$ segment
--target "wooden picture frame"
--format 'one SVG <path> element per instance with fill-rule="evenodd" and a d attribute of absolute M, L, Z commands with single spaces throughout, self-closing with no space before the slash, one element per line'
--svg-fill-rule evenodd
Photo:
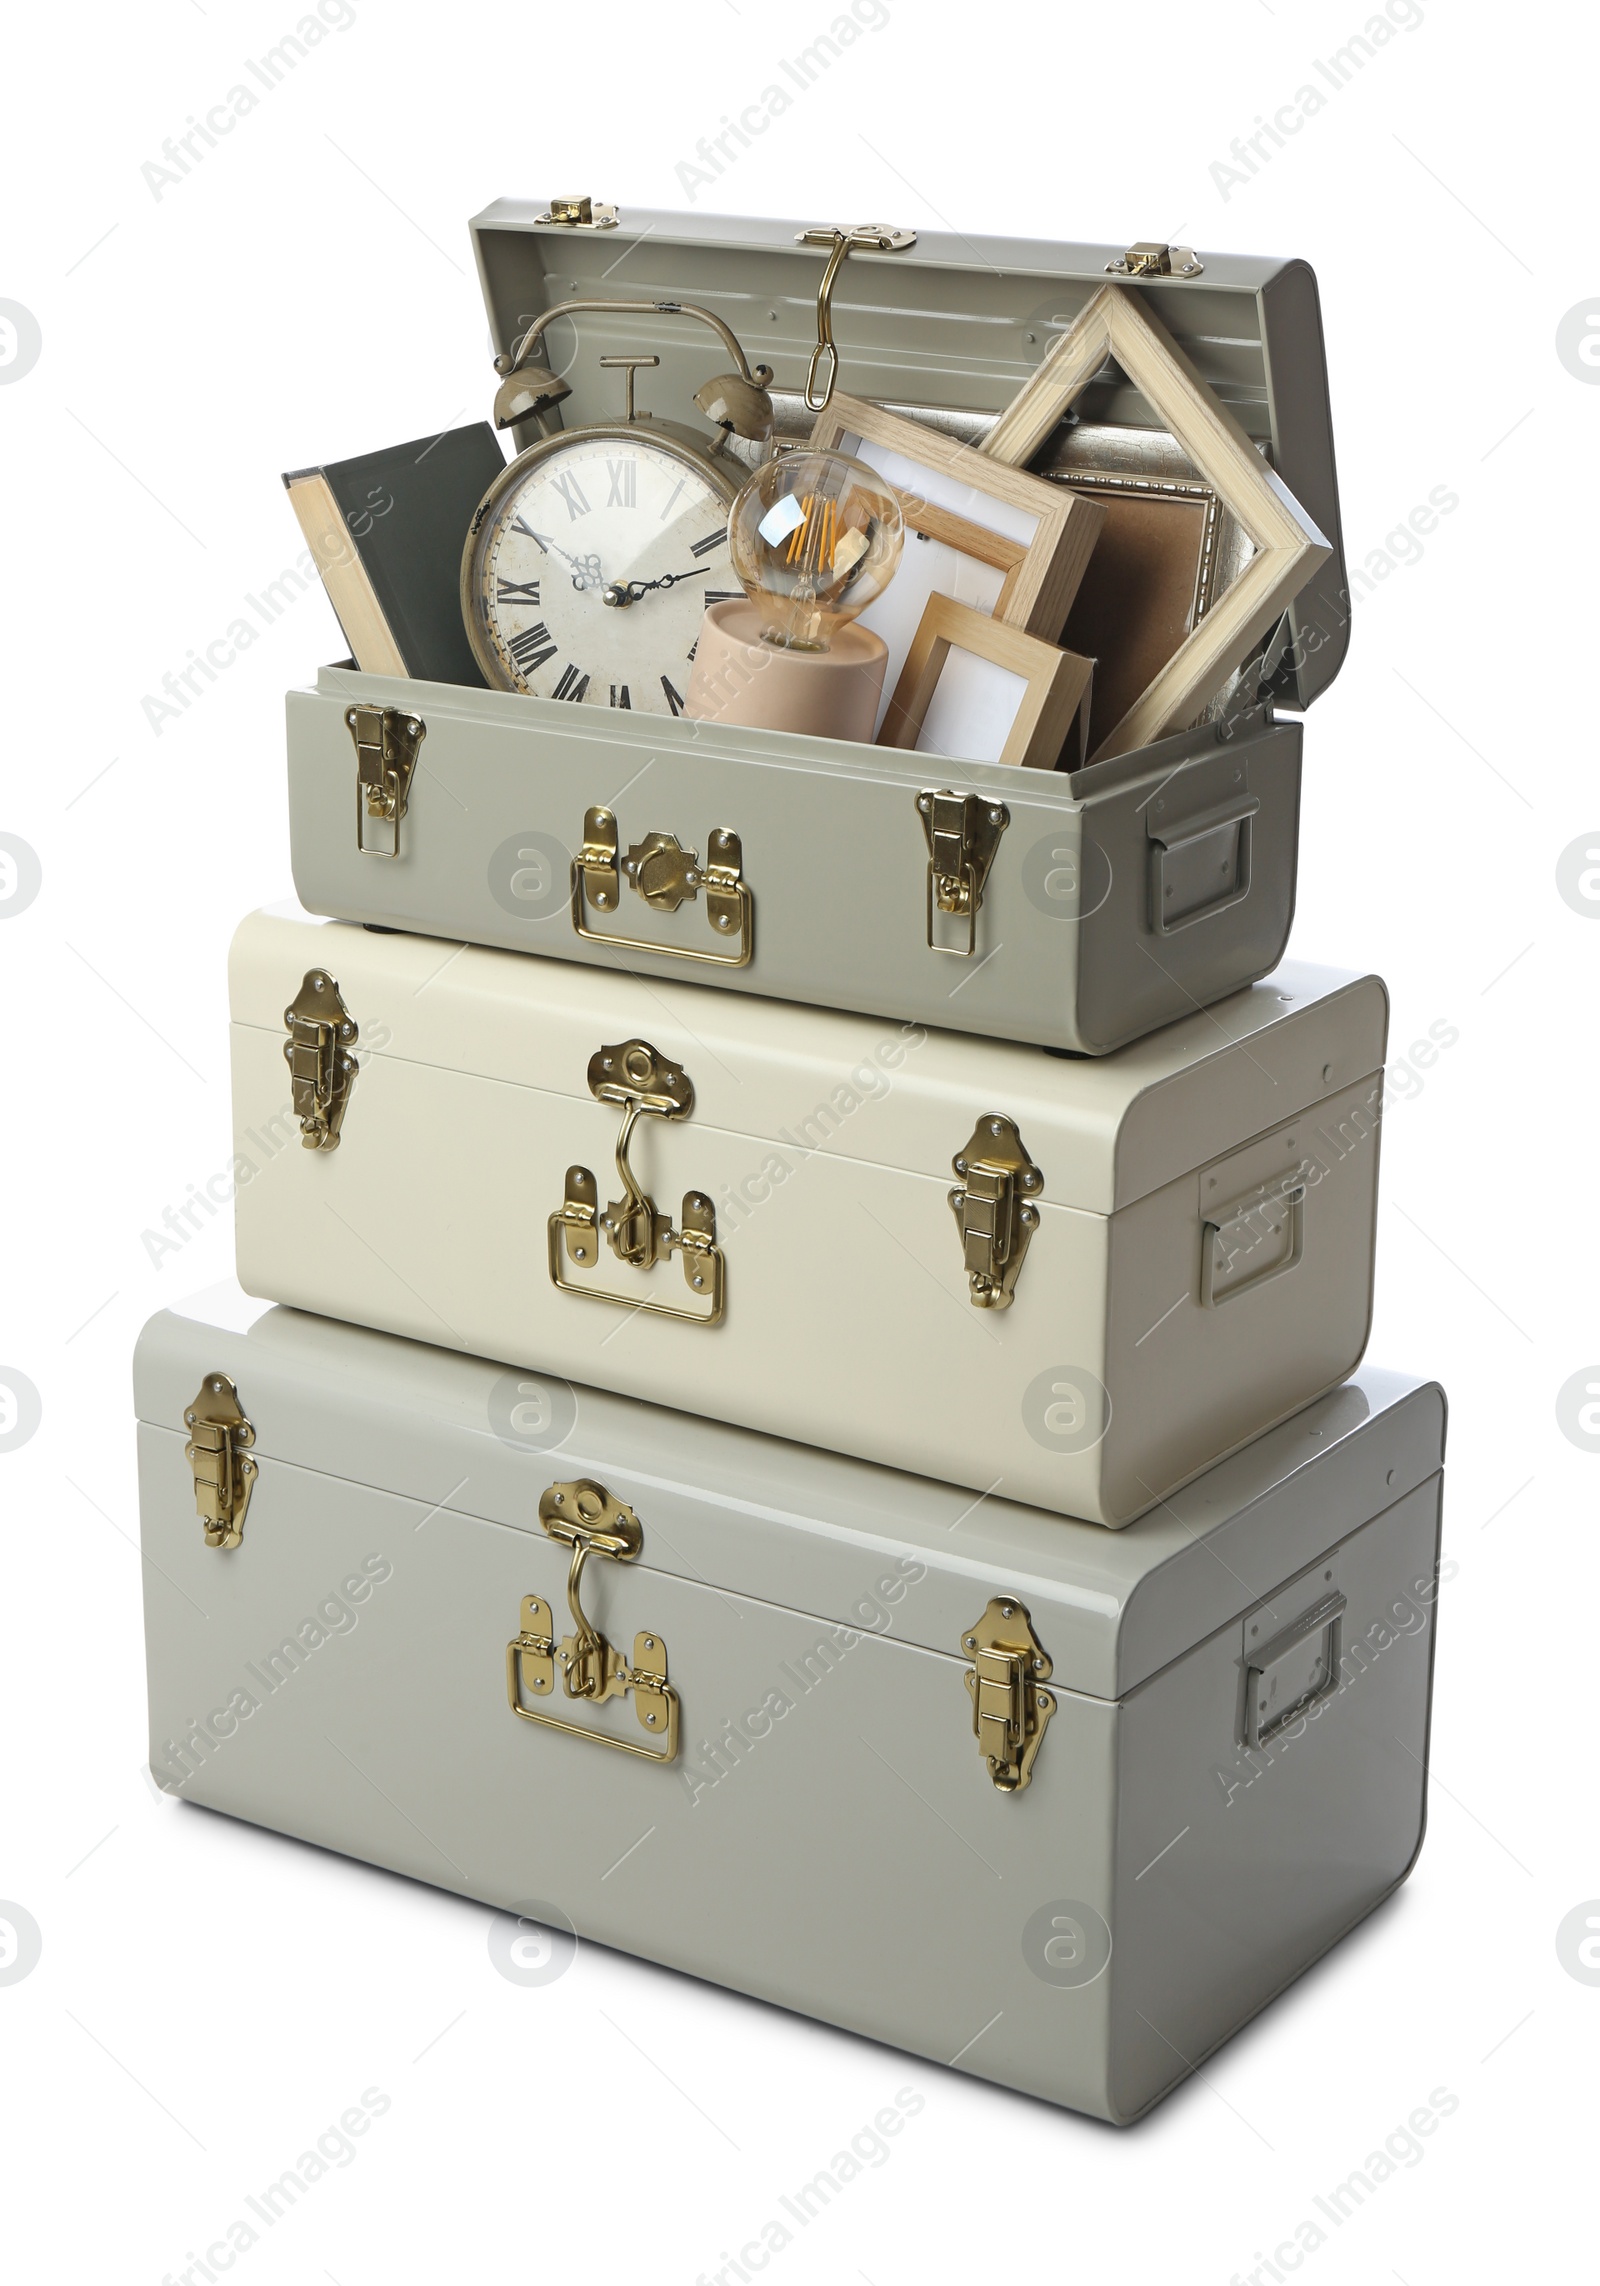
<path fill-rule="evenodd" d="M 889 648 L 884 692 L 893 692 L 918 631 L 923 608 L 934 594 L 946 594 L 1010 627 L 1054 643 L 1067 619 L 1106 516 L 1102 503 L 990 458 L 968 444 L 868 401 L 838 391 L 811 431 L 811 447 L 847 451 L 867 461 L 897 493 L 909 532 L 896 577 L 862 614 L 860 623 L 881 636 Z"/>
<path fill-rule="evenodd" d="M 1024 683 L 1009 720 L 996 719 L 995 751 L 975 754 L 942 745 L 936 749 L 956 760 L 988 760 L 1019 767 L 1055 769 L 1074 727 L 1085 719 L 1094 663 L 942 595 L 930 597 L 892 695 L 878 743 L 906 750 L 916 750 L 952 652 L 970 654 Z M 979 696 L 980 707 L 1004 700 L 999 692 Z"/>
<path fill-rule="evenodd" d="M 1259 454 L 1237 419 L 1197 372 L 1137 291 L 1111 284 L 1100 289 L 1054 345 L 978 450 L 1009 467 L 1027 462 L 1112 357 L 1183 448 L 1198 473 L 1253 543 L 1256 552 L 1233 585 L 1211 607 L 1096 750 L 1096 762 L 1130 751 L 1194 720 L 1333 551 L 1325 537 Z"/>

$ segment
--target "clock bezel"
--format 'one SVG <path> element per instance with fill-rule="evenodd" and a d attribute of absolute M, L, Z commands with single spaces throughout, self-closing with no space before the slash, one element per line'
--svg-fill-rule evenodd
<path fill-rule="evenodd" d="M 645 444 L 688 466 L 731 506 L 749 477 L 746 469 L 721 465 L 716 455 L 640 414 L 632 422 L 598 423 L 544 437 L 513 459 L 490 485 L 472 519 L 461 560 L 460 595 L 463 619 L 470 646 L 490 688 L 535 699 L 538 695 L 516 680 L 489 632 L 483 585 L 477 573 L 480 545 L 499 519 L 507 498 L 540 464 L 576 447 L 599 443 Z"/>

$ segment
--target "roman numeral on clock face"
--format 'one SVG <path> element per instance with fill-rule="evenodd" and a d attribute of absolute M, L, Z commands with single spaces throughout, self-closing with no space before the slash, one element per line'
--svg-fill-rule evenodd
<path fill-rule="evenodd" d="M 613 708 L 631 709 L 631 695 L 629 686 L 625 683 L 619 686 L 615 684 L 610 686 L 611 694 L 610 703 Z"/>
<path fill-rule="evenodd" d="M 661 684 L 672 715 L 676 717 L 683 715 L 684 701 L 667 676 L 662 674 Z"/>
<path fill-rule="evenodd" d="M 570 472 L 559 474 L 553 479 L 554 487 L 568 507 L 570 521 L 575 521 L 579 516 L 590 512 L 590 505 L 575 475 Z"/>
<path fill-rule="evenodd" d="M 552 694 L 554 698 L 580 704 L 586 695 L 590 681 L 589 675 L 581 673 L 574 664 L 569 663 L 563 669 Z"/>
<path fill-rule="evenodd" d="M 525 582 L 512 581 L 497 575 L 497 601 L 501 603 L 522 602 L 534 605 L 540 604 L 540 582 L 536 580 Z"/>
<path fill-rule="evenodd" d="M 707 556 L 726 543 L 729 530 L 725 524 L 721 529 L 697 542 L 691 544 L 690 552 L 698 559 Z"/>
<path fill-rule="evenodd" d="M 512 520 L 509 529 L 523 536 L 533 539 L 544 554 L 549 552 L 544 539 L 519 515 Z"/>
<path fill-rule="evenodd" d="M 618 462 L 607 461 L 610 490 L 607 506 L 621 505 L 630 508 L 636 505 L 637 462 L 631 457 Z"/>
<path fill-rule="evenodd" d="M 530 676 L 556 653 L 556 645 L 550 640 L 548 628 L 541 622 L 520 632 L 509 640 L 507 649 L 519 671 L 525 676 Z"/>

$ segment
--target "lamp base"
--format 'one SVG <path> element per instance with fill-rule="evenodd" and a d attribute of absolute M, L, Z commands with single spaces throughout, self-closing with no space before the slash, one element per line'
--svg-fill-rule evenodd
<path fill-rule="evenodd" d="M 685 702 L 685 715 L 696 719 L 871 743 L 882 692 L 888 651 L 881 637 L 855 623 L 840 627 L 827 652 L 789 651 L 762 640 L 760 617 L 753 603 L 746 600 L 714 604 L 705 614 Z"/>

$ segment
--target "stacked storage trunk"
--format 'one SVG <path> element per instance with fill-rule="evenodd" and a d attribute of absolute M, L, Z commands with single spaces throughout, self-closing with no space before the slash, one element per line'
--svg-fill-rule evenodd
<path fill-rule="evenodd" d="M 1025 772 L 329 669 L 289 703 L 290 797 L 298 907 L 247 919 L 231 967 L 240 1275 L 244 1291 L 153 1320 L 137 1358 L 154 1767 L 185 1796 L 669 1963 L 1115 2121 L 1135 2118 L 1403 1878 L 1422 1836 L 1443 1425 L 1438 1391 L 1366 1370 L 1387 1000 L 1378 980 L 1280 964 L 1293 907 L 1301 730 L 1274 710 L 1310 702 L 1342 654 L 1342 571 L 1316 288 L 1304 266 L 1209 259 L 1202 280 L 1154 280 L 1158 314 L 1332 539 L 1333 557 L 1212 721 L 1087 771 Z M 1039 310 L 1081 307 L 1115 250 L 924 238 L 906 254 L 859 257 L 839 336 L 851 389 L 978 432 L 1026 379 Z M 780 388 L 801 378 L 817 264 L 790 227 L 639 214 L 602 240 L 504 205 L 473 226 L 498 343 L 632 249 L 628 293 L 704 304 L 745 328 L 759 303 Z M 590 895 L 595 813 L 695 848 L 734 832 L 743 855 L 742 957 L 709 963 L 703 906 L 600 926 Z M 930 802 L 1005 808 L 968 949 L 934 944 Z M 353 729 L 403 707 L 428 737 L 393 858 L 357 846 Z M 1083 411 L 1070 464 L 1122 467 L 1147 412 L 1110 378 Z M 677 376 L 679 332 L 588 320 L 565 420 L 596 419 L 592 352 L 646 348 Z"/>

